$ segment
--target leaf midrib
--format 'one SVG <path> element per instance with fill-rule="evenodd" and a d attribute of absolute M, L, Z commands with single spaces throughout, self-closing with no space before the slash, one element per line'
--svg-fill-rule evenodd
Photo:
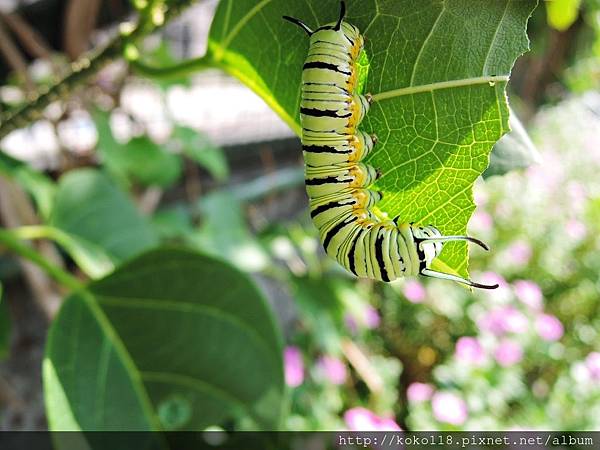
<path fill-rule="evenodd" d="M 212 316 L 214 318 L 222 320 L 243 330 L 254 339 L 256 344 L 264 351 L 266 355 L 271 354 L 273 350 L 265 339 L 254 329 L 244 322 L 240 320 L 232 314 L 227 313 L 220 309 L 206 305 L 199 305 L 191 302 L 167 300 L 139 297 L 110 296 L 95 294 L 98 303 L 120 308 L 148 309 L 158 311 L 171 311 Z M 276 369 L 276 361 L 272 358 L 268 358 L 273 364 Z"/>

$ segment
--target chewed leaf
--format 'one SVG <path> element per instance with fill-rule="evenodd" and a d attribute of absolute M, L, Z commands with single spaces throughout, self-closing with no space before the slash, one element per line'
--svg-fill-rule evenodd
<path fill-rule="evenodd" d="M 403 221 L 435 225 L 443 234 L 463 234 L 473 210 L 472 185 L 487 167 L 492 146 L 508 129 L 508 108 L 505 89 L 514 60 L 527 49 L 526 23 L 536 4 L 537 0 L 379 0 L 361 1 L 347 1 L 347 21 L 357 26 L 365 36 L 369 70 L 363 91 L 373 94 L 375 102 L 362 125 L 365 131 L 376 134 L 380 140 L 367 161 L 383 174 L 374 187 L 385 194 L 378 207 L 390 217 L 400 216 Z M 227 0 L 220 3 L 209 37 L 209 58 L 252 88 L 298 133 L 300 129 L 298 113 L 302 64 L 308 50 L 308 40 L 301 30 L 281 20 L 282 14 L 300 18 L 313 28 L 335 21 L 339 13 L 339 2 L 335 0 L 300 0 L 292 2 L 280 0 Z M 467 244 L 455 242 L 447 245 L 439 258 L 440 263 L 463 276 L 467 275 Z"/>

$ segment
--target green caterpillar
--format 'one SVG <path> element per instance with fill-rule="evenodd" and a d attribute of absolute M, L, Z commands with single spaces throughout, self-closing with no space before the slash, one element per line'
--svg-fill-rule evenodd
<path fill-rule="evenodd" d="M 380 219 L 372 212 L 373 206 L 383 197 L 380 193 L 367 188 L 378 178 L 378 172 L 372 167 L 361 162 L 373 148 L 377 138 L 357 129 L 370 107 L 371 96 L 357 94 L 357 61 L 365 41 L 356 27 L 344 21 L 346 4 L 342 0 L 339 21 L 321 27 L 314 31 L 299 19 L 286 16 L 282 17 L 300 27 L 310 36 L 310 48 L 303 67 L 300 112 L 302 131 L 302 145 L 305 161 L 306 188 L 310 201 L 310 212 L 326 252 L 354 275 L 388 282 L 400 277 L 420 275 L 451 280 L 477 288 L 494 289 L 499 285 L 485 285 L 451 274 L 433 271 L 429 266 L 440 253 L 445 242 L 454 241 L 469 241 L 488 249 L 483 242 L 468 236 L 444 236 L 433 226 L 416 226 L 412 224 Z"/>

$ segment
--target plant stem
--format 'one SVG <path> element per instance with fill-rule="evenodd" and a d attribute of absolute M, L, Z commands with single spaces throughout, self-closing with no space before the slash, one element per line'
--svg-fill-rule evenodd
<path fill-rule="evenodd" d="M 60 80 L 49 87 L 43 87 L 29 99 L 27 103 L 0 116 L 0 139 L 17 129 L 25 127 L 42 116 L 43 109 L 51 103 L 68 97 L 74 89 L 80 85 L 109 63 L 122 55 L 124 50 L 128 44 L 146 35 L 162 26 L 191 4 L 193 0 L 173 0 L 166 2 L 168 7 L 161 22 L 153 21 L 152 11 L 145 11 L 141 13 L 138 22 L 127 30 L 122 26 L 120 32 L 104 47 L 84 56 L 71 64 L 70 72 Z"/>
<path fill-rule="evenodd" d="M 209 55 L 204 55 L 206 56 L 191 59 L 175 64 L 169 66 L 159 67 L 148 65 L 137 59 L 131 60 L 129 62 L 131 66 L 138 74 L 152 78 L 174 78 L 187 76 L 191 74 L 205 69 L 217 67 L 215 63 L 211 61 Z"/>
<path fill-rule="evenodd" d="M 67 272 L 47 260 L 34 249 L 20 240 L 18 236 L 17 232 L 7 229 L 0 229 L 0 244 L 20 256 L 32 262 L 38 266 L 58 282 L 64 286 L 73 290 L 81 289 L 84 285 L 79 280 Z"/>

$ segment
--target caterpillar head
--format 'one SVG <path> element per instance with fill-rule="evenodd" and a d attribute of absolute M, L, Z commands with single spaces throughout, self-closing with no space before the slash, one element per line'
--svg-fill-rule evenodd
<path fill-rule="evenodd" d="M 441 272 L 433 271 L 430 267 L 433 261 L 441 253 L 444 242 L 457 241 L 464 241 L 473 242 L 486 250 L 490 250 L 488 246 L 478 239 L 467 236 L 443 236 L 438 229 L 432 226 L 418 227 L 411 225 L 411 230 L 416 247 L 419 260 L 419 274 L 426 276 L 436 278 L 452 280 L 472 287 L 484 289 L 495 289 L 499 287 L 499 284 L 491 285 L 486 285 L 474 282 L 471 280 L 460 277 L 456 275 Z"/>
<path fill-rule="evenodd" d="M 299 19 L 287 16 L 283 16 L 283 18 L 301 27 L 309 36 L 313 40 L 320 40 L 328 42 L 335 45 L 340 45 L 348 49 L 355 59 L 362 49 L 364 42 L 363 38 L 357 27 L 344 21 L 346 12 L 345 1 L 340 1 L 340 13 L 337 21 L 325 25 L 313 31 L 312 29 Z"/>

